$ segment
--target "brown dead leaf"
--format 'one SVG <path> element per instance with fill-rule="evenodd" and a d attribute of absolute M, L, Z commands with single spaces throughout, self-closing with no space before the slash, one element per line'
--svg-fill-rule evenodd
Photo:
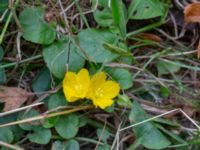
<path fill-rule="evenodd" d="M 193 3 L 186 6 L 184 10 L 184 15 L 185 21 L 189 23 L 191 22 L 195 23 L 193 22 L 200 22 L 200 2 L 196 2 L 198 3 Z"/>
<path fill-rule="evenodd" d="M 28 92 L 27 92 L 24 90 L 20 88 L 14 87 L 10 87 L 0 86 L 0 102 L 5 103 L 4 106 L 4 107 L 3 111 L 7 111 L 12 110 L 18 108 L 26 101 L 27 101 L 27 100 L 29 96 Z"/>
<path fill-rule="evenodd" d="M 197 51 L 197 57 L 200 58 L 200 39 L 198 44 Z"/>
<path fill-rule="evenodd" d="M 161 38 L 158 36 L 154 34 L 150 33 L 142 33 L 136 36 L 138 37 L 146 40 L 150 40 L 156 42 L 162 42 L 163 41 L 162 38 Z"/>

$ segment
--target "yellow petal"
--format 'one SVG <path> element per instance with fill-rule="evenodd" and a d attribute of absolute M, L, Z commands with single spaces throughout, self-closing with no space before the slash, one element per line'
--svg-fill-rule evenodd
<path fill-rule="evenodd" d="M 90 84 L 90 77 L 88 71 L 85 69 L 81 69 L 77 75 L 77 82 L 75 86 L 75 89 L 78 97 L 79 96 L 81 98 L 85 98 L 87 93 L 88 93 L 88 91 Z"/>
<path fill-rule="evenodd" d="M 108 98 L 111 99 L 115 97 L 119 94 L 120 88 L 119 84 L 113 81 L 106 81 L 101 88 L 102 88 L 102 93 L 104 98 Z"/>
<path fill-rule="evenodd" d="M 73 102 L 79 99 L 80 98 L 74 97 L 76 95 L 75 91 L 71 88 L 67 86 L 64 86 L 63 89 L 64 94 L 68 102 Z"/>
<path fill-rule="evenodd" d="M 63 86 L 67 86 L 72 87 L 76 84 L 76 76 L 78 76 L 74 73 L 72 72 L 67 72 L 64 78 L 63 82 Z"/>
<path fill-rule="evenodd" d="M 100 109 L 105 109 L 107 107 L 112 105 L 114 101 L 111 99 L 93 99 L 93 104 L 96 106 L 102 108 Z"/>
<path fill-rule="evenodd" d="M 92 76 L 91 80 L 91 84 L 87 95 L 87 98 L 92 99 L 95 95 L 94 96 L 96 90 L 97 91 L 101 85 L 103 85 L 106 81 L 106 74 L 104 72 L 100 72 L 98 73 L 93 76 Z"/>
<path fill-rule="evenodd" d="M 91 80 L 92 86 L 97 87 L 95 86 L 99 86 L 105 82 L 106 78 L 106 74 L 104 72 L 100 72 L 96 74 L 91 78 Z"/>

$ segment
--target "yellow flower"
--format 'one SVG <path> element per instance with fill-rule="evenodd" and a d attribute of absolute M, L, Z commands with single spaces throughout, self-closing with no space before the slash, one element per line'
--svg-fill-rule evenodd
<path fill-rule="evenodd" d="M 89 91 L 87 95 L 87 98 L 91 99 L 94 102 L 92 103 L 96 106 L 99 106 L 100 108 L 105 109 L 107 107 L 112 105 L 114 101 L 113 102 L 113 98 L 117 96 L 119 94 L 120 88 L 119 84 L 115 82 L 110 80 L 106 81 L 106 74 L 103 72 L 101 72 L 96 74 L 91 78 L 91 82 Z"/>
<path fill-rule="evenodd" d="M 89 71 L 85 69 L 81 69 L 78 73 L 78 74 L 73 73 L 75 72 L 67 72 L 63 81 L 63 91 L 65 96 L 69 102 L 73 102 L 79 99 L 81 99 L 85 98 L 89 88 L 90 84 L 90 77 L 88 72 Z"/>

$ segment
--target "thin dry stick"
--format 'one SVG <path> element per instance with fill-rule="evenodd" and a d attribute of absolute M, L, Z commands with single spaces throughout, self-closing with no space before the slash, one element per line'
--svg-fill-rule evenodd
<path fill-rule="evenodd" d="M 4 146 L 10 149 L 17 150 L 25 150 L 17 146 L 6 143 L 2 141 L 0 141 L 0 145 L 3 146 Z"/>
<path fill-rule="evenodd" d="M 11 114 L 17 112 L 28 109 L 29 108 L 30 108 L 44 104 L 43 102 L 39 102 L 41 103 L 37 103 L 26 106 L 19 108 L 9 111 L 2 113 L 0 113 L 0 117 Z"/>
<path fill-rule="evenodd" d="M 121 129 L 119 130 L 120 132 L 128 129 L 142 124 L 153 120 L 159 118 L 168 114 L 173 113 L 177 111 L 179 111 L 189 120 L 199 129 L 197 130 L 200 130 L 200 126 L 198 126 L 196 122 L 185 113 L 182 109 L 178 108 L 178 109 L 171 110 L 167 112 L 153 117 L 142 121 L 129 126 Z"/>
<path fill-rule="evenodd" d="M 89 109 L 93 107 L 94 106 L 88 105 L 90 106 L 85 106 L 77 108 L 75 108 L 73 109 L 60 112 L 58 112 L 50 114 L 45 114 L 30 118 L 17 121 L 4 124 L 0 125 L 0 128 L 9 126 L 16 125 L 24 123 L 26 123 L 34 121 L 43 119 L 47 118 L 51 118 L 56 116 L 63 115 L 79 111 Z"/>
<path fill-rule="evenodd" d="M 113 150 L 116 144 L 117 141 L 118 143 L 119 139 L 119 133 L 122 123 L 122 121 L 119 125 L 119 126 L 116 133 L 115 138 L 113 142 L 110 150 Z M 118 144 L 117 143 L 117 145 L 118 145 Z"/>

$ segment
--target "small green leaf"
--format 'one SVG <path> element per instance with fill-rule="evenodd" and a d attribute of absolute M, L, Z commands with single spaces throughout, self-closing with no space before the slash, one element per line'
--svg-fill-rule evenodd
<path fill-rule="evenodd" d="M 69 114 L 71 115 L 65 116 L 60 117 L 55 126 L 55 128 L 59 135 L 64 138 L 69 139 L 75 137 L 76 133 L 77 134 L 79 127 L 79 121 L 78 116 L 74 114 Z"/>
<path fill-rule="evenodd" d="M 129 88 L 132 87 L 133 83 L 131 74 L 128 70 L 119 68 L 106 68 L 105 70 L 112 78 L 114 80 L 120 84 L 121 89 L 123 89 L 124 90 Z"/>
<path fill-rule="evenodd" d="M 180 70 L 180 66 L 172 64 L 173 63 L 168 62 L 158 61 L 156 67 L 157 65 L 158 74 L 160 75 L 164 75 L 172 73 L 175 73 L 179 71 Z"/>
<path fill-rule="evenodd" d="M 65 148 L 65 150 L 79 150 L 80 148 L 78 147 L 80 147 L 78 142 L 77 141 L 72 139 L 73 140 L 70 140 L 66 143 Z"/>
<path fill-rule="evenodd" d="M 97 129 L 97 133 L 98 139 L 102 140 L 103 142 L 107 143 L 108 138 L 110 137 L 110 133 L 105 129 Z"/>
<path fill-rule="evenodd" d="M 0 85 L 3 84 L 5 84 L 7 79 L 5 71 L 3 68 L 0 68 Z"/>
<path fill-rule="evenodd" d="M 160 16 L 163 16 L 165 12 L 165 8 L 163 3 L 159 0 L 136 0 L 132 1 L 128 9 L 129 18 L 134 19 L 148 19 Z"/>
<path fill-rule="evenodd" d="M 25 8 L 20 14 L 19 18 L 21 25 L 23 29 L 23 34 L 22 36 L 28 41 L 30 41 L 34 43 L 42 44 L 46 45 L 51 43 L 55 40 L 56 36 L 56 32 L 54 28 L 49 25 L 44 19 L 44 9 L 40 8 Z"/>
<path fill-rule="evenodd" d="M 167 87 L 161 86 L 160 88 L 160 92 L 163 97 L 167 98 L 169 96 L 170 92 L 170 91 Z"/>
<path fill-rule="evenodd" d="M 2 128 L 0 128 L 0 141 L 3 141 L 7 143 L 11 143 L 13 140 L 14 139 L 13 134 L 11 130 L 12 129 L 10 129 L 6 127 Z"/>
<path fill-rule="evenodd" d="M 116 42 L 117 42 L 117 36 L 114 34 L 105 30 L 89 29 L 85 29 L 87 30 L 82 30 L 78 35 L 79 40 L 81 48 L 86 52 L 89 58 L 93 61 L 97 63 L 100 63 L 109 62 L 117 58 L 120 55 L 111 52 L 105 49 L 103 46 L 104 43 L 113 44 Z"/>
<path fill-rule="evenodd" d="M 112 14 L 110 10 L 107 8 L 103 9 L 102 11 L 98 10 L 97 10 L 93 13 L 95 21 L 101 26 L 103 27 L 107 27 L 111 25 L 112 24 L 113 24 Z"/>
<path fill-rule="evenodd" d="M 81 50 L 77 50 L 77 49 L 73 43 L 72 43 L 68 40 L 61 40 L 54 43 L 49 46 L 44 48 L 43 53 L 44 59 L 50 71 L 58 78 L 62 79 L 64 76 L 66 72 L 67 63 L 70 71 L 75 71 L 75 72 L 79 70 L 84 66 L 85 60 L 82 56 L 79 55 L 80 51 Z"/>
<path fill-rule="evenodd" d="M 123 37 L 125 38 L 126 36 L 126 22 L 127 24 L 126 17 L 127 19 L 125 11 L 126 9 L 122 1 L 123 0 L 111 0 L 111 4 L 113 19 L 116 25 L 117 25 L 122 36 Z"/>
<path fill-rule="evenodd" d="M 67 102 L 64 96 L 64 95 L 59 92 L 57 93 L 56 93 L 48 97 L 48 108 L 49 110 L 54 109 L 57 107 L 62 106 L 66 106 L 67 104 Z"/>
<path fill-rule="evenodd" d="M 155 127 L 153 123 L 149 121 L 149 122 L 144 123 L 140 125 L 134 127 L 133 129 L 137 138 L 137 141 L 145 147 L 151 149 L 163 149 L 169 146 L 170 145 L 170 141 Z M 135 102 L 134 100 L 133 106 L 130 113 L 129 117 L 131 122 L 137 123 L 145 120 L 148 119 L 147 115 L 143 109 L 136 100 Z"/>
<path fill-rule="evenodd" d="M 18 120 L 26 119 L 29 118 L 39 115 L 38 111 L 31 109 L 33 110 L 31 110 L 26 113 L 27 112 L 23 113 L 25 112 L 19 114 L 19 116 Z M 36 123 L 38 124 L 38 122 L 31 122 L 33 123 L 29 123 L 19 124 L 19 126 L 24 130 L 28 130 L 28 131 L 32 130 L 36 127 L 38 127 L 34 125 L 30 125 Z"/>
<path fill-rule="evenodd" d="M 34 79 L 32 83 L 32 88 L 34 92 L 43 92 L 47 90 L 49 90 L 51 81 L 51 78 L 49 70 L 47 68 L 43 68 L 45 69 L 42 69 L 39 73 Z"/>
<path fill-rule="evenodd" d="M 49 129 L 41 128 L 43 127 L 39 127 L 34 129 L 34 133 L 33 134 L 29 134 L 28 137 L 29 140 L 34 143 L 41 144 L 48 144 L 51 138 L 51 131 Z"/>
<path fill-rule="evenodd" d="M 118 95 L 117 104 L 121 106 L 130 107 L 132 104 L 129 98 L 126 94 L 122 94 L 124 95 Z"/>

